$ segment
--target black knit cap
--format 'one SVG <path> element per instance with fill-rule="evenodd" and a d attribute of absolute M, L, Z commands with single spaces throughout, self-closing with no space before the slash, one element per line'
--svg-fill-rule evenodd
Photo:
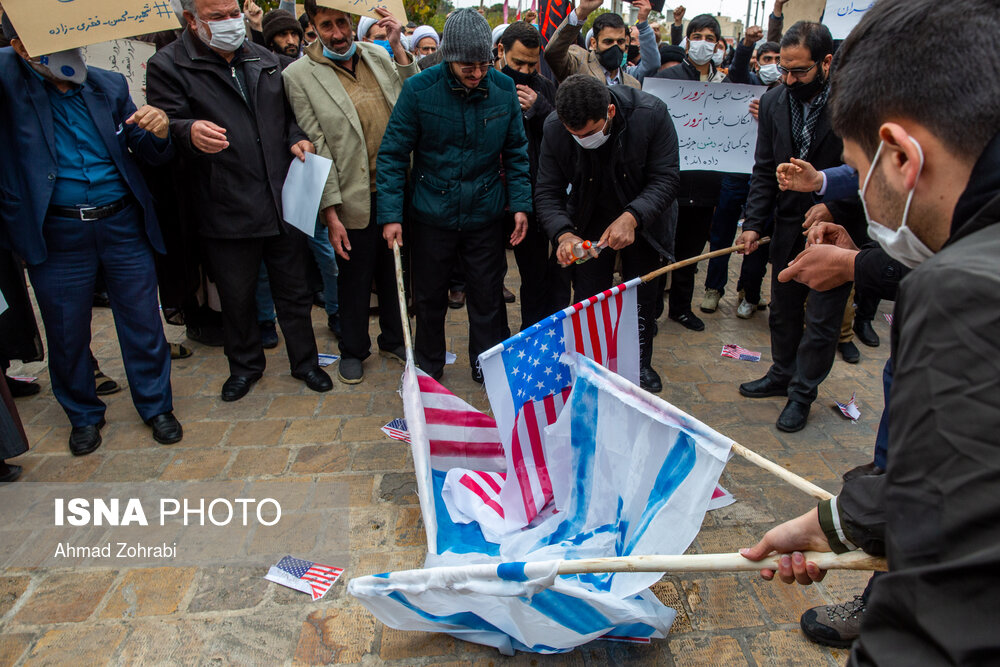
<path fill-rule="evenodd" d="M 304 39 L 304 31 L 299 21 L 289 11 L 278 9 L 274 9 L 266 13 L 262 20 L 262 31 L 264 39 L 264 43 L 269 46 L 276 35 L 289 30 L 296 32 L 299 36 L 300 40 Z"/>

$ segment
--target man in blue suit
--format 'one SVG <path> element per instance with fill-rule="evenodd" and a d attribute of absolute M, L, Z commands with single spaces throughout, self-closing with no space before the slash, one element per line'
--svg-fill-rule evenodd
<path fill-rule="evenodd" d="M 106 405 L 97 398 L 89 352 L 92 296 L 98 270 L 103 270 L 134 405 L 157 441 L 167 445 L 181 440 L 183 430 L 171 411 L 170 356 L 159 313 L 153 253 L 165 251 L 150 193 L 134 159 L 159 164 L 173 156 L 166 113 L 149 105 L 137 110 L 129 96 L 123 75 L 86 67 L 77 49 L 31 59 L 5 14 L 2 27 L 12 46 L 0 49 L 0 144 L 7 153 L 0 175 L 0 245 L 8 247 L 25 260 L 47 333 L 52 390 L 72 424 L 69 447 L 74 455 L 88 454 L 99 447 Z"/>

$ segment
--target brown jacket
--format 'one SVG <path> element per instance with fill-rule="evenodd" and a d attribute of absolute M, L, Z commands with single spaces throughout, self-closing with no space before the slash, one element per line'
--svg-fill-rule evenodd
<path fill-rule="evenodd" d="M 596 53 L 583 49 L 576 44 L 580 31 L 581 26 L 570 25 L 568 16 L 561 24 L 548 43 L 545 49 L 545 58 L 560 83 L 571 75 L 579 73 L 586 74 L 605 82 L 606 78 L 605 70 L 598 60 Z M 620 72 L 623 84 L 641 90 L 641 85 L 637 79 L 626 73 L 624 69 Z"/>

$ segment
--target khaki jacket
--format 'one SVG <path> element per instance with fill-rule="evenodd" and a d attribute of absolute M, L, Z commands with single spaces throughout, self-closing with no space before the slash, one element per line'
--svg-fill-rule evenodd
<path fill-rule="evenodd" d="M 334 205 L 339 218 L 347 229 L 365 229 L 371 221 L 371 205 L 369 162 L 362 127 L 356 110 L 331 62 L 322 57 L 322 44 L 318 41 L 307 49 L 306 55 L 285 69 L 283 75 L 286 94 L 300 127 L 314 144 L 318 155 L 329 158 L 334 161 L 320 204 L 321 210 Z M 361 42 L 357 42 L 358 54 L 372 70 L 390 107 L 395 105 L 405 79 L 420 72 L 415 60 L 408 66 L 397 66 L 382 46 Z"/>
<path fill-rule="evenodd" d="M 559 81 L 561 82 L 571 75 L 580 73 L 588 75 L 598 79 L 603 83 L 607 80 L 605 71 L 599 61 L 595 52 L 586 50 L 576 45 L 581 26 L 570 25 L 568 16 L 560 25 L 545 48 L 544 57 Z M 637 79 L 621 70 L 622 84 L 641 90 L 641 85 Z"/>

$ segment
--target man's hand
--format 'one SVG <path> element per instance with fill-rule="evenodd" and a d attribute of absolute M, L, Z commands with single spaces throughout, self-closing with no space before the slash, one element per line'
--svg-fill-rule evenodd
<path fill-rule="evenodd" d="M 759 120 L 759 112 L 760 102 L 759 98 L 755 98 L 750 101 L 749 106 L 749 110 L 751 114 L 755 119 Z"/>
<path fill-rule="evenodd" d="M 826 204 L 818 204 L 811 207 L 806 213 L 803 225 L 803 228 L 808 229 L 813 226 L 822 222 L 834 222 L 833 216 Z"/>
<path fill-rule="evenodd" d="M 779 561 L 779 568 L 777 572 L 779 579 L 785 583 L 797 582 L 805 586 L 820 581 L 824 578 L 826 571 L 818 568 L 815 563 L 806 562 L 801 552 L 807 550 L 827 552 L 831 550 L 819 523 L 818 510 L 814 508 L 802 516 L 784 523 L 768 531 L 760 542 L 752 548 L 740 550 L 741 555 L 752 561 L 759 561 L 773 553 L 784 554 Z M 769 581 L 774 577 L 775 571 L 763 568 L 760 572 L 762 578 Z"/>
<path fill-rule="evenodd" d="M 683 23 L 683 19 L 686 13 L 686 9 L 682 4 L 673 9 L 673 13 L 674 25 L 681 26 Z"/>
<path fill-rule="evenodd" d="M 633 0 L 632 4 L 637 10 L 637 22 L 639 23 L 646 22 L 652 10 L 652 8 L 650 0 Z"/>
<path fill-rule="evenodd" d="M 591 13 L 602 5 L 603 0 L 580 0 L 577 4 L 575 10 L 578 19 L 582 24 Z"/>
<path fill-rule="evenodd" d="M 301 161 L 305 163 L 305 153 L 316 153 L 315 146 L 309 140 L 302 140 L 292 145 L 290 149 L 291 153 Z"/>
<path fill-rule="evenodd" d="M 250 27 L 258 32 L 262 32 L 262 21 L 264 13 L 262 9 L 252 0 L 245 0 L 243 7 L 243 12 Z"/>
<path fill-rule="evenodd" d="M 635 237 L 635 230 L 638 224 L 632 213 L 626 211 L 614 221 L 607 228 L 596 245 L 609 247 L 614 250 L 619 250 L 633 244 Z"/>
<path fill-rule="evenodd" d="M 747 255 L 757 250 L 759 243 L 758 243 L 760 236 L 756 231 L 745 230 L 736 240 L 736 245 L 744 245 L 744 249 L 738 254 Z"/>
<path fill-rule="evenodd" d="M 567 266 L 573 263 L 578 259 L 573 253 L 573 247 L 577 244 L 583 242 L 583 239 L 573 233 L 567 232 L 560 236 L 558 240 L 557 259 L 562 266 Z M 592 255 L 595 256 L 597 255 L 591 250 Z"/>
<path fill-rule="evenodd" d="M 403 26 L 387 9 L 380 7 L 374 11 L 382 17 L 375 25 L 386 29 L 387 40 L 392 48 L 393 56 L 397 63 L 404 65 L 409 65 L 412 61 L 401 41 Z"/>
<path fill-rule="evenodd" d="M 342 222 L 340 221 L 334 205 L 322 210 L 322 214 L 328 229 L 328 234 L 330 242 L 337 255 L 346 260 L 350 259 L 348 254 L 351 249 L 347 231 Z"/>
<path fill-rule="evenodd" d="M 824 180 L 823 175 L 808 162 L 792 157 L 790 163 L 782 163 L 777 167 L 776 174 L 779 187 L 782 191 L 792 190 L 797 192 L 814 193 L 822 189 Z"/>
<path fill-rule="evenodd" d="M 747 31 L 743 41 L 744 45 L 748 47 L 753 47 L 754 44 L 763 38 L 763 29 L 759 26 L 751 26 Z"/>
<path fill-rule="evenodd" d="M 527 233 L 528 219 L 526 214 L 522 212 L 518 212 L 514 214 L 515 227 L 510 239 L 510 243 L 513 247 L 519 245 L 524 239 Z"/>
<path fill-rule="evenodd" d="M 169 119 L 164 111 L 156 107 L 149 105 L 145 105 L 140 108 L 127 119 L 125 123 L 131 125 L 133 124 L 144 130 L 153 134 L 161 139 L 166 139 L 168 135 L 169 125 Z"/>
<path fill-rule="evenodd" d="M 823 244 L 832 245 L 849 250 L 857 251 L 858 248 L 844 227 L 830 222 L 821 222 L 810 226 L 809 223 L 803 223 L 803 227 L 807 230 L 803 233 L 807 236 L 807 247 L 816 244 Z"/>
<path fill-rule="evenodd" d="M 209 121 L 199 120 L 192 123 L 190 131 L 190 139 L 193 146 L 198 150 L 206 154 L 215 154 L 229 147 L 229 143 L 226 136 L 227 130 Z"/>
<path fill-rule="evenodd" d="M 776 18 L 782 17 L 783 7 L 791 0 L 775 0 L 774 8 L 772 12 Z"/>
<path fill-rule="evenodd" d="M 402 232 L 402 227 L 400 223 L 389 223 L 384 225 L 383 224 L 382 234 L 387 243 L 389 249 L 392 250 L 394 243 L 400 247 L 403 247 Z"/>
<path fill-rule="evenodd" d="M 778 280 L 782 282 L 797 281 L 817 291 L 826 291 L 854 280 L 854 260 L 859 251 L 847 249 L 833 245 L 820 244 L 808 246 L 797 257 L 790 261 L 787 267 L 778 274 Z"/>
<path fill-rule="evenodd" d="M 522 111 L 526 111 L 531 108 L 537 99 L 537 93 L 529 86 L 518 84 L 516 87 L 518 98 Z"/>

